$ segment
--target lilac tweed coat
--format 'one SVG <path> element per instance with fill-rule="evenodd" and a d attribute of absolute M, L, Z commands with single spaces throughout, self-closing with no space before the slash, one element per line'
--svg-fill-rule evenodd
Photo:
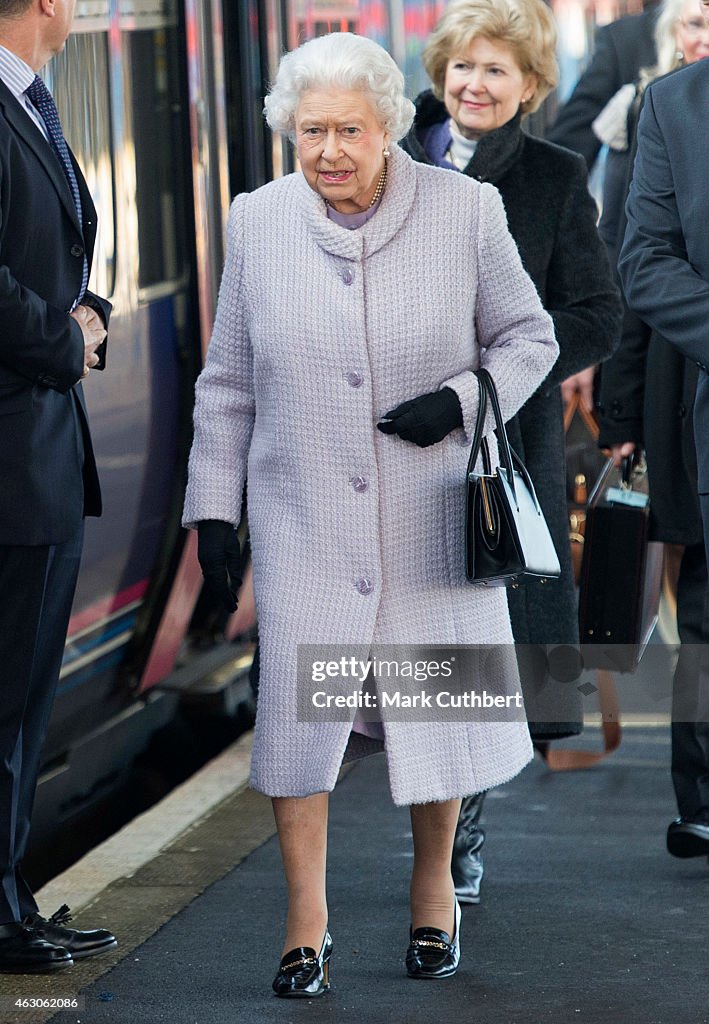
<path fill-rule="evenodd" d="M 208 357 L 196 389 L 195 429 L 183 522 L 190 527 L 203 518 L 239 523 L 243 484 L 248 472 L 248 509 L 261 646 L 260 689 L 252 759 L 251 786 L 271 796 L 302 796 L 334 788 L 350 732 L 350 722 L 296 721 L 296 652 L 298 644 L 354 644 L 360 652 L 373 644 L 509 644 L 512 640 L 505 591 L 467 585 L 463 565 L 464 475 L 478 401 L 477 382 L 470 370 L 484 364 L 496 380 L 505 417 L 511 417 L 545 378 L 558 353 L 551 322 L 520 262 L 497 191 L 459 174 L 416 163 L 393 145 L 386 191 L 376 215 L 357 231 L 337 226 L 327 218 L 324 203 L 298 172 L 235 199 L 228 225 L 228 253 Z M 486 789 L 513 778 L 532 754 L 526 722 L 384 722 L 391 793 L 396 804 L 439 801 Z M 447 385 L 458 392 L 465 424 L 435 446 L 423 449 L 376 430 L 377 419 L 400 402 Z M 519 680 L 510 677 L 494 684 L 515 691 Z"/>

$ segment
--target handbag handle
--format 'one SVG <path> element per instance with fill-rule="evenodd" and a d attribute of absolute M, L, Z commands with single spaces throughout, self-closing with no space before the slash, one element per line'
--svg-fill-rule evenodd
<path fill-rule="evenodd" d="M 571 425 L 575 414 L 578 413 L 588 432 L 594 440 L 598 440 L 600 433 L 600 429 L 593 413 L 588 411 L 581 401 L 579 393 L 575 392 L 565 407 L 563 417 L 564 432 L 567 433 Z"/>
<path fill-rule="evenodd" d="M 489 372 L 484 368 L 480 368 L 473 372 L 479 381 L 479 406 L 467 472 L 470 476 L 482 448 L 484 470 L 488 475 L 491 471 L 489 450 L 483 434 L 487 411 L 488 397 L 492 407 L 501 465 L 505 469 L 512 493 L 516 501 L 513 465 L 513 456 L 505 428 L 495 384 Z"/>

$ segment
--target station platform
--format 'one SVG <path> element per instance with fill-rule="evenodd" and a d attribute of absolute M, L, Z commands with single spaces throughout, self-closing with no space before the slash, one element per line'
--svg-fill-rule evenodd
<path fill-rule="evenodd" d="M 414 982 L 406 977 L 403 959 L 408 940 L 407 887 L 412 854 L 408 811 L 391 804 L 383 754 L 349 767 L 331 798 L 329 873 L 330 928 L 334 942 L 330 992 L 316 1000 L 278 1000 L 269 987 L 279 962 L 286 897 L 269 800 L 242 787 L 127 877 L 118 877 L 76 918 L 80 926 L 110 926 L 119 937 L 119 949 L 48 978 L 2 978 L 4 1020 L 61 1024 L 244 1024 L 349 1021 L 365 1024 L 450 1024 L 708 1024 L 707 932 L 709 927 L 709 865 L 704 858 L 680 861 L 665 853 L 665 831 L 675 809 L 669 771 L 669 727 L 626 727 L 620 750 L 588 771 L 553 773 L 537 758 L 517 779 L 489 794 L 484 816 L 487 835 L 482 903 L 463 908 L 461 965 L 456 976 L 441 982 Z M 79 995 L 79 1008 L 57 1013 L 8 1009 L 7 994 Z M 580 743 L 601 746 L 598 729 L 589 728 Z"/>

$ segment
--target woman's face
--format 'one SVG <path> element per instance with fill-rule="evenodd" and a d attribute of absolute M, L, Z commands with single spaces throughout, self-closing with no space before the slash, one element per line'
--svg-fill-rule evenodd
<path fill-rule="evenodd" d="M 685 63 L 690 64 L 709 56 L 709 22 L 703 6 L 696 0 L 688 0 L 677 22 L 676 31 L 677 49 L 683 53 Z"/>
<path fill-rule="evenodd" d="M 383 152 L 391 137 L 380 125 L 375 111 L 366 94 L 351 90 L 320 90 L 312 89 L 302 95 L 295 114 L 296 147 L 302 170 L 309 185 L 340 213 L 358 213 L 369 207 L 384 167 Z"/>
<path fill-rule="evenodd" d="M 447 64 L 444 88 L 444 104 L 464 137 L 476 140 L 482 135 L 510 121 L 516 114 L 521 103 L 533 96 L 537 83 L 536 75 L 523 73 L 512 50 L 507 44 L 480 36 L 474 39 L 467 52 L 453 55 Z"/>

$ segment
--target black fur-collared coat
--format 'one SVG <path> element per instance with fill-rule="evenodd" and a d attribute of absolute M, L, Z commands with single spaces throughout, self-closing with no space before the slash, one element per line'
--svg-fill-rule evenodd
<path fill-rule="evenodd" d="M 535 582 L 507 591 L 513 631 L 516 644 L 557 645 L 578 643 L 577 604 L 569 548 L 564 433 L 560 383 L 568 377 L 611 356 L 619 340 L 622 309 L 605 250 L 596 228 L 596 205 L 588 193 L 585 161 L 577 154 L 522 132 L 520 114 L 504 125 L 482 136 L 464 173 L 496 186 L 502 196 L 510 229 L 526 269 L 535 284 L 545 308 L 553 318 L 560 355 L 546 380 L 507 426 L 511 442 L 530 472 L 562 564 L 561 579 L 540 584 Z M 544 680 L 523 668 L 522 681 L 533 735 L 538 738 L 564 736 L 581 730 L 581 698 L 573 683 L 555 690 L 554 721 L 541 720 L 536 697 Z M 418 96 L 416 123 L 400 145 L 416 160 L 450 166 L 436 154 L 443 123 L 448 121 L 447 109 L 428 91 Z"/>

